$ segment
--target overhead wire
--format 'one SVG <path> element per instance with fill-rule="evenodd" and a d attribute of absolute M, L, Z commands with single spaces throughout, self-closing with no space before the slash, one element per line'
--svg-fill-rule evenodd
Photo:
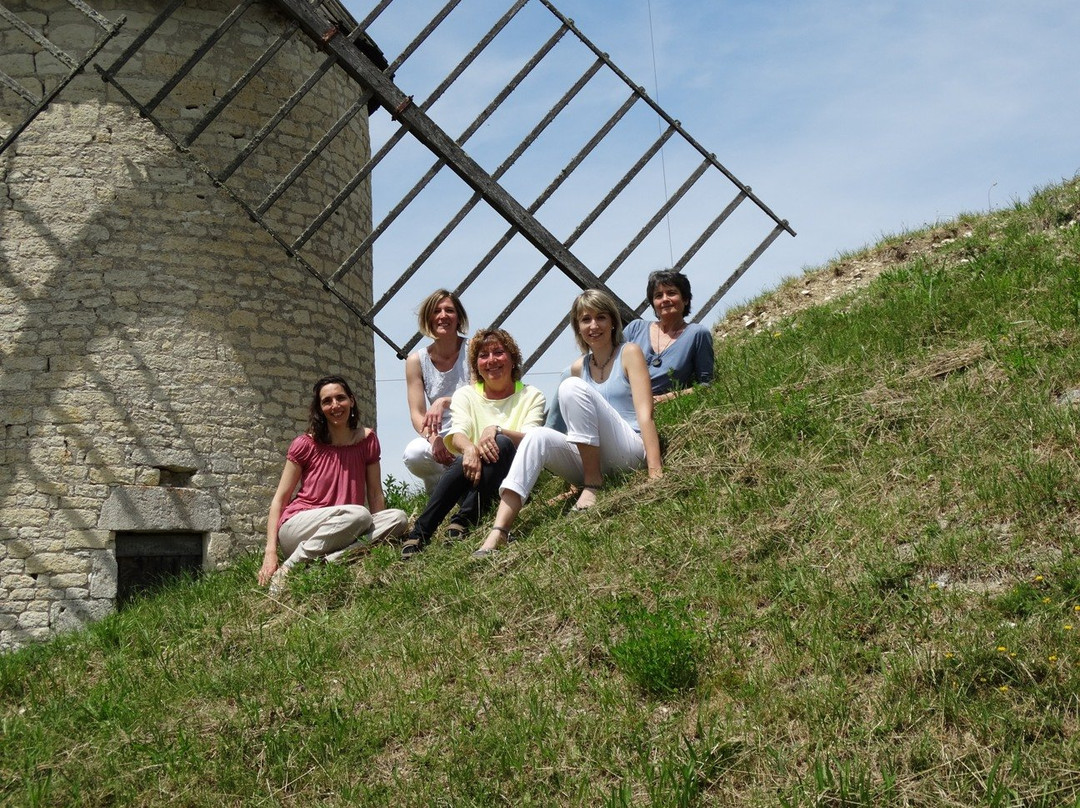
<path fill-rule="evenodd" d="M 654 99 L 659 105 L 660 97 L 652 7 L 651 0 L 646 0 L 648 15 L 651 54 L 654 80 Z M 666 165 L 664 147 L 660 147 L 660 161 L 664 198 L 665 202 L 670 201 L 666 172 Z M 670 263 L 673 267 L 675 261 L 674 257 L 673 240 L 670 213 L 666 213 L 664 217 L 668 236 Z M 657 117 L 658 132 L 662 132 L 662 121 Z"/>

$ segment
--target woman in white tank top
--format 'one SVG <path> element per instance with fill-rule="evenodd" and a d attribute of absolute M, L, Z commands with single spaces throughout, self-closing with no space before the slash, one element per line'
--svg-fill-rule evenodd
<path fill-rule="evenodd" d="M 408 356 L 406 363 L 407 393 L 411 422 L 418 435 L 406 447 L 403 457 L 405 467 L 423 482 L 427 493 L 431 493 L 445 469 L 453 460 L 442 439 L 450 425 L 450 399 L 456 389 L 469 383 L 465 332 L 468 328 L 467 315 L 457 295 L 445 289 L 438 289 L 425 299 L 418 310 L 418 327 L 421 333 L 432 339 L 432 344 Z"/>

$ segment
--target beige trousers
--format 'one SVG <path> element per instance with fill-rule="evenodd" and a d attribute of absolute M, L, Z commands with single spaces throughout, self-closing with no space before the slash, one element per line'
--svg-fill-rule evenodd
<path fill-rule="evenodd" d="M 278 529 L 278 545 L 285 558 L 282 566 L 289 567 L 347 549 L 354 544 L 375 542 L 404 534 L 408 527 L 408 515 L 400 509 L 385 509 L 374 514 L 362 505 L 342 505 L 304 510 L 292 516 Z"/>

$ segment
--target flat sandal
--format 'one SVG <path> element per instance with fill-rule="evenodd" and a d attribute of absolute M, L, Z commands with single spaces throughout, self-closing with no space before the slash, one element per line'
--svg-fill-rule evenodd
<path fill-rule="evenodd" d="M 489 557 L 499 551 L 502 548 L 498 546 L 494 548 L 482 548 L 478 549 L 471 554 L 471 557 L 475 559 L 481 559 Z M 504 535 L 506 544 L 508 544 L 514 540 L 508 530 L 494 525 L 491 529 Z"/>

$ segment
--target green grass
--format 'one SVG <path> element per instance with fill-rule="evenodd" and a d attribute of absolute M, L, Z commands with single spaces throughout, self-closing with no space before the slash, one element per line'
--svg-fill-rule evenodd
<path fill-rule="evenodd" d="M 921 244 L 861 293 L 717 345 L 717 380 L 710 389 L 669 403 L 658 414 L 669 449 L 662 481 L 631 474 L 586 515 L 542 503 L 561 488 L 549 479 L 523 512 L 515 544 L 489 561 L 470 561 L 474 542 L 435 544 L 407 566 L 381 546 L 350 567 L 315 566 L 292 577 L 290 596 L 277 603 L 255 585 L 256 557 L 241 559 L 233 569 L 171 587 L 78 634 L 0 657 L 0 799 L 11 805 L 182 805 L 1018 806 L 1076 805 L 1080 796 L 1080 477 L 1077 466 L 1078 411 L 1058 399 L 1080 385 L 1080 185 L 1073 182 L 1040 191 L 1027 203 L 986 216 L 967 216 L 910 237 Z M 389 500 L 408 504 L 408 491 L 388 484 Z"/>

